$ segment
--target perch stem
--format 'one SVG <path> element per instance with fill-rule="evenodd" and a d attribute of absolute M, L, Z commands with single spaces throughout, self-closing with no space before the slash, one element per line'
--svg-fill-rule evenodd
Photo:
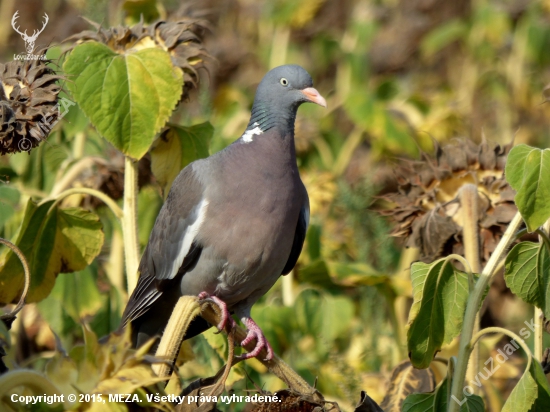
<path fill-rule="evenodd" d="M 156 353 L 156 357 L 164 359 L 168 362 L 152 366 L 159 377 L 166 377 L 172 369 L 175 358 L 190 322 L 199 314 L 208 322 L 213 325 L 219 324 L 221 317 L 216 305 L 208 301 L 199 302 L 197 296 L 181 296 L 170 318 Z M 315 394 L 316 390 L 312 387 L 288 365 L 275 354 L 269 362 L 265 360 L 267 353 L 263 348 L 256 359 L 268 368 L 275 375 L 287 384 L 289 388 L 303 394 Z M 242 342 L 247 335 L 247 331 L 236 325 L 230 333 L 234 334 L 233 339 L 237 342 Z M 244 346 L 247 351 L 254 350 L 255 342 L 251 342 Z M 231 357 L 227 362 L 232 362 Z M 232 357 L 231 350 L 229 354 Z"/>
<path fill-rule="evenodd" d="M 171 315 L 166 328 L 163 334 L 155 355 L 158 358 L 162 358 L 167 360 L 167 362 L 153 365 L 153 369 L 159 377 L 167 377 L 170 373 L 172 369 L 171 365 L 175 362 L 176 357 L 188 327 L 192 320 L 200 313 L 201 309 L 197 297 L 191 296 L 182 296 L 178 301 Z"/>
<path fill-rule="evenodd" d="M 267 353 L 265 349 L 262 350 L 256 359 L 269 369 L 269 371 L 275 375 L 280 379 L 287 384 L 289 388 L 298 392 L 305 394 L 313 394 L 317 391 L 307 383 L 304 379 L 279 357 L 275 354 L 269 362 L 265 360 Z M 219 314 L 211 307 L 213 306 L 209 304 L 202 309 L 201 316 L 211 324 L 219 324 Z M 234 335 L 236 342 L 242 342 L 248 334 L 243 328 L 236 326 L 234 330 Z M 255 346 L 255 342 L 251 342 L 243 347 L 250 352 Z"/>

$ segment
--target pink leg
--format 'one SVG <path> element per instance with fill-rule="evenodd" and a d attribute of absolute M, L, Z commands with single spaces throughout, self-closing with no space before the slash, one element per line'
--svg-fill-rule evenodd
<path fill-rule="evenodd" d="M 270 361 L 273 357 L 273 351 L 269 343 L 265 337 L 260 327 L 256 324 L 252 318 L 247 317 L 243 319 L 248 331 L 246 338 L 241 342 L 241 346 L 244 346 L 250 343 L 254 340 L 256 340 L 256 345 L 254 349 L 248 353 L 242 355 L 241 357 L 244 359 L 249 359 L 258 356 L 262 349 L 265 348 L 267 352 L 266 360 Z"/>
<path fill-rule="evenodd" d="M 226 303 L 217 297 L 210 295 L 206 292 L 201 292 L 198 296 L 199 300 L 209 299 L 213 301 L 213 302 L 217 304 L 221 311 L 221 319 L 217 327 L 219 331 L 224 330 L 228 325 L 231 330 L 236 324 L 228 310 Z"/>

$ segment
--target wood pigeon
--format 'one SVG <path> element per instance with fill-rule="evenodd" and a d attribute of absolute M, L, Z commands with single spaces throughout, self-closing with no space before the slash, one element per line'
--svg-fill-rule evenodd
<path fill-rule="evenodd" d="M 280 276 L 288 274 L 294 268 L 302 248 L 309 220 L 309 202 L 307 192 L 300 178 L 296 160 L 294 137 L 294 127 L 297 110 L 302 103 L 311 102 L 326 107 L 326 101 L 312 85 L 312 77 L 299 65 L 284 65 L 269 71 L 258 86 L 248 126 L 240 138 L 223 150 L 207 158 L 192 162 L 179 173 L 157 218 L 139 266 L 140 277 L 125 309 L 121 328 L 131 323 L 133 344 L 137 347 L 153 336 L 162 334 L 177 300 L 183 295 L 195 295 L 202 299 L 211 298 L 222 308 L 223 316 L 218 328 L 235 325 L 230 313 L 235 313 L 247 328 L 248 334 L 242 345 L 256 340 L 255 350 L 242 356 L 246 358 L 256 357 L 265 347 L 268 361 L 274 355 L 262 331 L 251 317 L 251 306 L 269 290 Z M 191 325 L 186 334 L 186 339 L 201 333 L 211 326 L 199 316 Z"/>

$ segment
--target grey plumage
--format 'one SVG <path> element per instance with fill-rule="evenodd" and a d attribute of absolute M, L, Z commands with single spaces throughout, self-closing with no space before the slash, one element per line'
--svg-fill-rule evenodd
<path fill-rule="evenodd" d="M 156 221 L 139 266 L 140 278 L 123 315 L 122 327 L 132 323 L 134 344 L 139 345 L 155 334 L 161 334 L 177 300 L 182 295 L 198 295 L 205 292 L 224 301 L 231 312 L 236 314 L 249 328 L 260 345 L 261 332 L 250 318 L 250 310 L 253 304 L 274 285 L 279 276 L 289 273 L 295 265 L 302 248 L 309 219 L 309 204 L 307 192 L 300 178 L 296 162 L 294 142 L 294 122 L 298 105 L 310 101 L 326 106 L 324 99 L 312 87 L 312 80 L 307 72 L 299 66 L 290 65 L 276 68 L 267 74 L 258 87 L 248 127 L 241 137 L 225 149 L 207 158 L 190 163 L 176 178 Z M 200 318 L 186 337 L 202 332 L 209 326 Z"/>

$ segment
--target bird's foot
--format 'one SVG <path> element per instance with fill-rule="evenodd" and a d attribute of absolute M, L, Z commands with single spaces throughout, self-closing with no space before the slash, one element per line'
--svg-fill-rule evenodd
<path fill-rule="evenodd" d="M 229 331 L 235 327 L 236 323 L 228 310 L 225 302 L 217 297 L 212 295 L 210 295 L 206 292 L 201 292 L 198 296 L 199 300 L 209 299 L 218 305 L 220 309 L 221 315 L 221 319 L 217 326 L 218 330 L 223 331 L 227 326 Z"/>
<path fill-rule="evenodd" d="M 256 340 L 256 344 L 255 348 L 251 351 L 245 354 L 241 355 L 241 359 L 249 359 L 258 356 L 261 350 L 265 348 L 267 355 L 265 360 L 271 360 L 273 357 L 273 351 L 269 343 L 265 337 L 260 327 L 255 323 L 253 319 L 249 318 L 245 318 L 244 322 L 248 330 L 247 335 L 243 341 L 241 342 L 241 346 L 245 346 L 255 340 Z"/>

